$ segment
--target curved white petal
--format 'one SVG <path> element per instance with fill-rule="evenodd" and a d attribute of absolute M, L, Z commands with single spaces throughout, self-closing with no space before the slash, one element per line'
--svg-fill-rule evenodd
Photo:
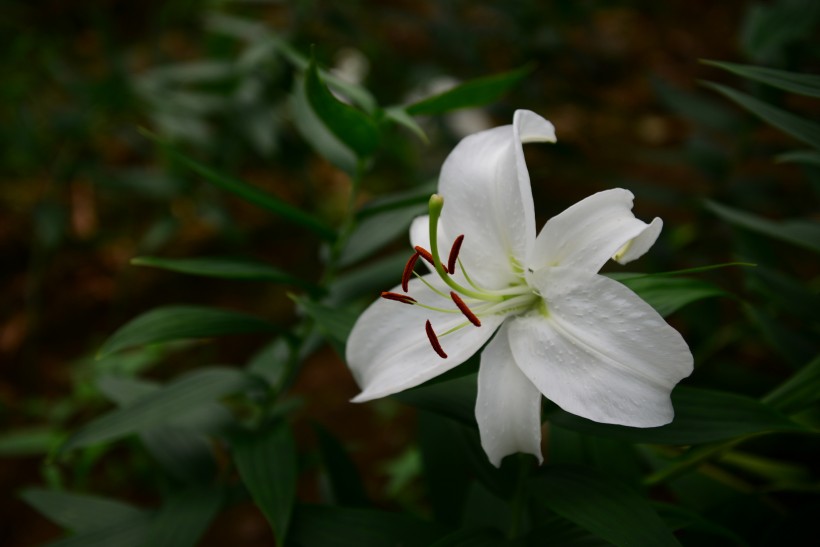
<path fill-rule="evenodd" d="M 425 304 L 452 309 L 457 313 L 443 313 L 430 311 L 417 306 L 381 299 L 372 304 L 358 319 L 347 341 L 346 359 L 355 379 L 363 391 L 352 401 L 361 402 L 386 396 L 418 385 L 459 365 L 481 348 L 503 320 L 503 316 L 482 317 L 482 327 L 471 326 L 451 301 L 434 293 L 419 278 L 410 281 L 408 294 Z M 426 334 L 425 322 L 429 319 L 448 358 L 443 359 L 434 351 Z M 441 282 L 433 275 L 424 276 L 427 281 L 439 286 Z M 442 335 L 445 331 L 465 323 L 465 327 L 446 335 Z M 393 292 L 402 292 L 400 287 L 394 287 Z"/>
<path fill-rule="evenodd" d="M 667 324 L 659 314 L 624 285 L 605 277 L 565 268 L 555 268 L 536 273 L 532 278 L 534 285 L 547 300 L 547 314 L 533 313 L 510 320 L 509 339 L 513 355 L 519 367 L 544 395 L 567 411 L 598 422 L 640 427 L 653 427 L 669 423 L 674 415 L 669 395 L 675 385 L 693 370 L 693 359 L 688 346 L 679 333 Z"/>
<path fill-rule="evenodd" d="M 648 250 L 657 238 L 662 227 L 662 222 L 658 217 L 648 224 L 634 217 L 632 210 L 634 195 L 627 190 L 617 188 L 597 193 L 579 202 L 548 221 L 537 237 L 527 265 L 532 270 L 558 266 L 584 270 L 594 273 L 598 271 L 608 259 L 613 258 L 623 263 L 636 259 Z"/>
<path fill-rule="evenodd" d="M 531 111 L 519 110 L 514 115 L 513 125 L 498 127 L 469 136 L 462 140 L 444 162 L 439 179 L 439 193 L 445 198 L 441 221 L 445 233 L 454 238 L 463 233 L 465 237 L 460 256 L 471 277 L 486 288 L 500 288 L 516 278 L 510 264 L 510 257 L 522 264 L 535 239 L 535 220 L 532 194 L 521 142 L 555 141 L 554 129 L 551 123 Z"/>
<path fill-rule="evenodd" d="M 515 363 L 508 341 L 507 327 L 504 324 L 482 353 L 478 377 L 478 389 L 475 412 L 481 439 L 481 445 L 493 465 L 500 467 L 502 459 L 507 455 L 519 452 L 530 453 L 538 458 L 539 464 L 543 462 L 540 445 L 541 439 L 541 394 L 528 378 L 524 376 Z"/>

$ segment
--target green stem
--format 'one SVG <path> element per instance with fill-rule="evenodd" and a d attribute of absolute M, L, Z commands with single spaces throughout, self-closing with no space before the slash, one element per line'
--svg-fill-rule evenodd
<path fill-rule="evenodd" d="M 521 527 L 521 522 L 523 517 L 522 513 L 526 505 L 526 482 L 530 473 L 530 466 L 527 460 L 527 456 L 523 454 L 517 454 L 518 471 L 518 475 L 516 483 L 516 487 L 511 506 L 510 525 L 507 534 L 507 539 L 512 540 L 518 537 Z"/>

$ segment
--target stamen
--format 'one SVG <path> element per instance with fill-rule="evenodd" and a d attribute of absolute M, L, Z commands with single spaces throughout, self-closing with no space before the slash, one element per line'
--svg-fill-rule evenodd
<path fill-rule="evenodd" d="M 456 264 L 462 243 L 464 239 L 464 235 L 459 235 L 455 240 L 452 245 L 448 259 L 447 269 L 450 273 L 454 273 L 455 271 Z"/>
<path fill-rule="evenodd" d="M 421 246 L 416 246 L 415 249 L 418 255 L 420 256 L 434 267 L 435 267 L 435 262 L 432 254 Z M 442 265 L 445 273 L 450 273 L 446 266 Z"/>
<path fill-rule="evenodd" d="M 459 296 L 458 294 L 451 290 L 450 296 L 453 301 L 459 309 L 471 323 L 477 327 L 481 327 L 481 323 L 479 319 L 469 308 Z"/>
<path fill-rule="evenodd" d="M 408 286 L 410 278 L 412 275 L 417 261 L 420 255 L 417 251 L 410 258 L 406 264 L 402 276 L 401 286 L 404 292 L 408 292 L 409 288 Z"/>
<path fill-rule="evenodd" d="M 447 354 L 443 350 L 429 320 L 427 320 L 425 327 L 426 333 L 431 344 L 436 353 L 442 358 L 447 359 Z"/>
<path fill-rule="evenodd" d="M 381 298 L 395 301 L 406 304 L 415 304 L 417 301 L 409 295 L 405 295 L 397 293 L 389 292 L 386 291 L 381 293 Z"/>

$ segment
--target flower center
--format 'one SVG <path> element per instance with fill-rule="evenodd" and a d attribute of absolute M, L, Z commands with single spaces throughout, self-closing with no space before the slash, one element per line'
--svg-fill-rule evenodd
<path fill-rule="evenodd" d="M 429 209 L 430 252 L 418 245 L 404 268 L 401 285 L 403 292 L 408 293 L 410 276 L 415 275 L 438 297 L 446 301 L 441 305 L 434 305 L 430 302 L 422 302 L 407 294 L 385 292 L 381 294 L 382 298 L 410 305 L 418 306 L 436 313 L 461 314 L 467 320 L 440 334 L 436 334 L 429 320 L 425 323 L 425 330 L 433 350 L 442 358 L 447 358 L 439 339 L 470 325 L 481 327 L 481 317 L 519 313 L 537 306 L 546 307 L 545 302 L 527 283 L 523 275 L 523 269 L 513 257 L 509 258 L 511 267 L 518 279 L 508 287 L 501 289 L 489 289 L 483 288 L 474 282 L 458 258 L 465 236 L 460 234 L 455 240 L 450 250 L 446 264 L 441 260 L 438 247 L 437 228 L 443 205 L 443 198 L 435 194 L 430 198 Z M 439 288 L 435 287 L 427 280 L 414 272 L 415 265 L 420 257 L 432 266 L 441 280 L 451 289 L 448 294 Z M 458 266 L 466 286 L 453 278 Z"/>

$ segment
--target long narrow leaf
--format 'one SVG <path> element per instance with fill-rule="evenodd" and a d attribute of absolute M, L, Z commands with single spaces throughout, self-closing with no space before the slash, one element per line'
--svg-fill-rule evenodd
<path fill-rule="evenodd" d="M 168 306 L 154 309 L 140 315 L 119 329 L 103 344 L 98 353 L 98 359 L 120 350 L 141 345 L 174 340 L 204 338 L 222 335 L 261 332 L 273 332 L 277 330 L 275 326 L 260 318 L 242 313 L 214 308 L 195 306 Z"/>
<path fill-rule="evenodd" d="M 803 95 L 820 98 L 820 76 L 812 74 L 804 74 L 751 65 L 744 65 L 720 61 L 702 60 L 704 64 L 717 67 L 728 71 L 747 79 L 756 81 L 787 91 Z"/>
<path fill-rule="evenodd" d="M 414 116 L 423 115 L 435 115 L 463 108 L 481 106 L 495 101 L 532 71 L 532 66 L 526 66 L 515 70 L 480 78 L 466 82 L 444 92 L 427 98 L 407 106 L 404 110 L 409 114 Z"/>
<path fill-rule="evenodd" d="M 751 398 L 729 393 L 683 386 L 679 386 L 672 392 L 672 400 L 675 411 L 675 417 L 671 424 L 653 428 L 635 428 L 594 422 L 560 410 L 553 410 L 546 415 L 547 420 L 561 427 L 583 433 L 627 440 L 640 443 L 687 445 L 721 441 L 747 435 L 775 432 L 806 432 L 805 428 L 787 418 L 772 408 Z"/>
<path fill-rule="evenodd" d="M 820 223 L 806 220 L 793 220 L 778 222 L 770 220 L 711 201 L 706 201 L 706 207 L 724 220 L 734 225 L 815 251 L 820 253 Z"/>
<path fill-rule="evenodd" d="M 797 139 L 810 145 L 820 150 L 820 125 L 816 124 L 796 115 L 771 105 L 756 98 L 728 87 L 710 82 L 704 82 L 704 84 L 722 94 L 765 121 Z"/>
<path fill-rule="evenodd" d="M 36 509 L 50 520 L 62 527 L 77 533 L 82 533 L 105 527 L 111 522 L 122 521 L 142 516 L 143 511 L 120 501 L 91 495 L 35 488 L 24 490 L 21 496 L 30 505 Z"/>
<path fill-rule="evenodd" d="M 179 151 L 175 147 L 149 132 L 143 131 L 146 136 L 158 144 L 171 156 L 215 186 L 233 194 L 255 205 L 282 217 L 288 221 L 310 230 L 326 240 L 333 240 L 336 236 L 335 231 L 315 217 L 290 204 L 283 201 L 277 197 L 247 183 L 219 172 L 202 164 Z"/>
<path fill-rule="evenodd" d="M 199 406 L 258 385 L 258 380 L 238 370 L 223 368 L 212 368 L 197 371 L 186 375 L 157 390 L 142 397 L 129 406 L 114 410 L 90 422 L 68 439 L 62 448 L 63 452 L 76 448 L 109 441 L 167 423 L 171 418 L 181 419 L 188 413 L 196 411 Z"/>
<path fill-rule="evenodd" d="M 288 284 L 304 287 L 312 287 L 309 283 L 284 271 L 264 263 L 246 260 L 228 258 L 206 257 L 174 259 L 158 257 L 143 256 L 133 258 L 130 264 L 158 268 L 176 272 L 200 276 L 236 280 L 265 281 Z"/>
<path fill-rule="evenodd" d="M 145 544 L 154 547 L 195 547 L 222 505 L 223 495 L 221 490 L 196 488 L 175 494 L 166 502 L 151 522 L 147 540 Z"/>
<path fill-rule="evenodd" d="M 541 477 L 531 482 L 531 492 L 534 498 L 562 517 L 614 544 L 622 547 L 677 546 L 678 542 L 654 510 L 647 500 L 628 488 L 590 469 L 565 466 L 550 466 Z"/>

